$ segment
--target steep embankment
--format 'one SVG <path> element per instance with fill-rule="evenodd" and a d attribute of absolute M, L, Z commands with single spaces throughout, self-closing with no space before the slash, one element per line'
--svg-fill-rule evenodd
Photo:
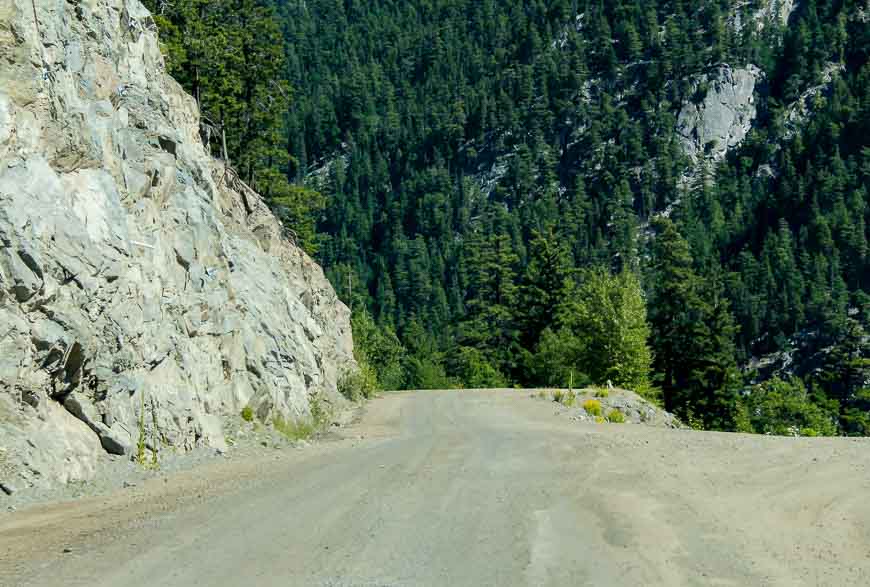
<path fill-rule="evenodd" d="M 260 417 L 307 418 L 313 393 L 328 402 L 342 402 L 335 386 L 341 371 L 353 365 L 349 314 L 314 261 L 282 237 L 281 227 L 257 195 L 235 180 L 207 153 L 199 137 L 199 113 L 194 100 L 165 72 L 152 17 L 138 0 L 45 1 L 17 0 L 0 5 L 0 380 L 0 482 L 9 487 L 83 479 L 92 475 L 103 451 L 129 455 L 143 438 L 149 450 L 223 444 L 220 416 L 250 404 Z"/>

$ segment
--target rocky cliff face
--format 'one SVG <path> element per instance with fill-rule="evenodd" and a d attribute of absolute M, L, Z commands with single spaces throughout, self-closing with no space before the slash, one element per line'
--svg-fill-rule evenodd
<path fill-rule="evenodd" d="M 226 175 L 223 166 L 207 154 L 199 138 L 199 114 L 194 101 L 165 72 L 153 20 L 138 0 L 7 0 L 0 9 L 0 483 L 23 485 L 88 478 L 103 451 L 130 455 L 146 427 L 149 448 L 186 448 L 224 443 L 219 417 L 249 405 L 262 417 L 306 418 L 313 393 L 325 402 L 342 402 L 335 386 L 342 370 L 353 367 L 349 314 L 318 267 L 308 256 L 282 238 L 280 226 L 257 195 Z"/>
<path fill-rule="evenodd" d="M 693 99 L 684 105 L 678 115 L 677 128 L 684 151 L 695 162 L 705 159 L 716 161 L 724 157 L 728 151 L 741 143 L 750 129 L 756 114 L 754 90 L 762 75 L 761 71 L 752 65 L 736 69 L 724 63 L 708 73 L 692 79 Z"/>

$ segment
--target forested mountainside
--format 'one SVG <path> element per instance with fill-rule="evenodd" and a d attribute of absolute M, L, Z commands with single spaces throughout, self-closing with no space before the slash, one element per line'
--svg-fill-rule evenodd
<path fill-rule="evenodd" d="M 339 293 L 354 308 L 357 345 L 384 387 L 615 384 L 661 396 L 666 407 L 696 426 L 778 433 L 870 434 L 870 282 L 867 229 L 870 176 L 870 28 L 867 7 L 857 0 L 644 1 L 536 0 L 174 0 L 151 0 L 171 72 L 202 102 L 207 142 L 268 198 L 298 242 L 318 257 Z"/>

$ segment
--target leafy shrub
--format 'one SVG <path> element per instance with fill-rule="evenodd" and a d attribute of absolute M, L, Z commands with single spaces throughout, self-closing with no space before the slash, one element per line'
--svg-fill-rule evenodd
<path fill-rule="evenodd" d="M 329 418 L 328 410 L 325 408 L 323 399 L 320 393 L 312 393 L 309 397 L 309 403 L 311 415 L 315 425 L 318 428 L 322 428 L 327 425 Z"/>
<path fill-rule="evenodd" d="M 339 379 L 337 384 L 338 390 L 344 397 L 351 401 L 359 401 L 373 397 L 378 389 L 377 377 L 373 368 L 365 362 L 358 362 L 358 370 L 347 370 Z"/>
<path fill-rule="evenodd" d="M 870 436 L 870 413 L 866 410 L 854 407 L 850 407 L 843 410 L 841 417 L 842 430 L 844 434 L 851 436 Z M 870 390 L 864 389 L 854 395 L 865 403 L 870 395 Z"/>
<path fill-rule="evenodd" d="M 542 332 L 539 343 L 533 352 L 527 352 L 524 357 L 524 362 L 531 379 L 542 385 L 558 387 L 582 387 L 593 383 L 590 379 L 582 370 L 578 364 L 578 357 L 581 351 L 579 339 L 570 332 L 564 329 L 557 331 L 547 328 Z"/>
<path fill-rule="evenodd" d="M 607 420 L 612 423 L 625 423 L 625 416 L 620 410 L 616 409 L 612 409 L 606 416 Z"/>
<path fill-rule="evenodd" d="M 451 367 L 453 372 L 457 373 L 459 379 L 469 388 L 499 388 L 508 386 L 508 380 L 499 370 L 496 366 L 492 364 L 485 354 L 476 348 L 461 346 L 456 349 L 451 359 Z"/>
<path fill-rule="evenodd" d="M 600 415 L 596 415 L 594 419 L 595 423 L 599 424 L 603 424 L 606 421 L 604 417 Z"/>
<path fill-rule="evenodd" d="M 450 378 L 446 373 L 443 365 L 439 360 L 428 357 L 410 356 L 404 360 L 405 380 L 404 386 L 409 389 L 450 389 L 458 387 L 457 382 Z"/>
<path fill-rule="evenodd" d="M 766 434 L 785 435 L 827 436 L 836 434 L 836 405 L 826 409 L 811 398 L 803 382 L 796 378 L 785 380 L 774 378 L 751 388 L 744 400 L 746 404 L 751 427 L 754 432 Z"/>
<path fill-rule="evenodd" d="M 609 391 L 605 388 L 597 388 L 595 391 L 594 396 L 597 398 L 608 398 L 609 396 Z"/>
<path fill-rule="evenodd" d="M 402 345 L 392 328 L 388 326 L 377 325 L 367 310 L 354 312 L 351 322 L 354 341 L 354 356 L 358 364 L 369 366 L 372 371 L 376 389 L 385 389 L 394 390 L 403 388 L 405 376 L 403 364 L 406 359 L 407 351 Z"/>
<path fill-rule="evenodd" d="M 602 410 L 601 403 L 597 400 L 593 399 L 589 399 L 583 402 L 583 408 L 589 415 L 593 416 L 598 417 L 602 415 Z"/>
<path fill-rule="evenodd" d="M 252 422 L 254 418 L 254 414 L 253 409 L 249 406 L 245 406 L 241 411 L 241 417 L 244 421 L 248 422 Z"/>

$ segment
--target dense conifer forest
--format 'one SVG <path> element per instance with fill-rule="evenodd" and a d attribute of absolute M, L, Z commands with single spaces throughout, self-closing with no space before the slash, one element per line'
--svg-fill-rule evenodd
<path fill-rule="evenodd" d="M 615 0 L 150 0 L 170 71 L 198 99 L 204 116 L 203 135 L 212 149 L 263 195 L 284 222 L 289 235 L 320 261 L 342 299 L 352 307 L 359 359 L 385 388 L 618 385 L 644 393 L 696 427 L 781 434 L 870 434 L 870 260 L 867 241 L 870 197 L 870 15 L 859 0 L 802 0 L 796 4 L 780 0 Z M 676 130 L 681 108 L 705 100 L 709 78 L 724 65 L 761 70 L 751 99 L 756 113 L 746 138 L 719 157 L 708 156 L 720 145 L 706 145 L 700 156 L 689 157 Z"/>

